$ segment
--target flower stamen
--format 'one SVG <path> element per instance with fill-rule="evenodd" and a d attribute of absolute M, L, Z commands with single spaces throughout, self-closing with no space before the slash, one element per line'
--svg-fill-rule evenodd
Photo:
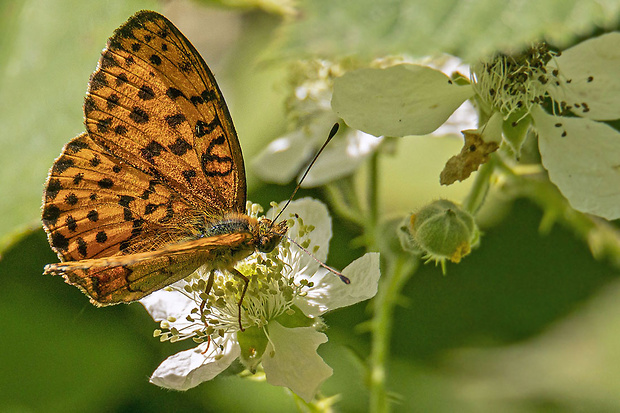
<path fill-rule="evenodd" d="M 471 73 L 472 86 L 490 114 L 493 111 L 499 111 L 506 119 L 518 113 L 517 123 L 530 114 L 533 107 L 542 103 L 549 97 L 548 88 L 549 82 L 554 82 L 557 86 L 561 85 L 559 69 L 555 69 L 551 71 L 547 68 L 548 63 L 557 56 L 556 52 L 551 51 L 545 43 L 540 43 L 534 45 L 522 53 L 514 55 L 499 54 L 489 61 L 483 61 L 473 66 Z M 560 103 L 560 109 L 564 109 Z"/>

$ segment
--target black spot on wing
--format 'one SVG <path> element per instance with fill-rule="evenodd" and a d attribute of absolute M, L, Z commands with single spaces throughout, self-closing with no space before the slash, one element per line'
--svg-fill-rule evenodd
<path fill-rule="evenodd" d="M 65 220 L 67 227 L 71 232 L 75 232 L 77 228 L 77 222 L 73 216 L 69 215 Z"/>
<path fill-rule="evenodd" d="M 147 113 L 142 109 L 141 108 L 136 106 L 132 110 L 130 114 L 130 119 L 139 124 L 141 124 L 145 123 L 149 121 L 149 117 Z"/>
<path fill-rule="evenodd" d="M 178 156 L 180 156 L 184 155 L 188 151 L 192 149 L 192 147 L 188 142 L 181 138 L 178 138 L 173 144 L 169 145 L 169 148 L 172 153 Z"/>
<path fill-rule="evenodd" d="M 161 144 L 155 141 L 151 141 L 148 145 L 141 149 L 141 154 L 148 162 L 153 163 L 155 157 L 160 156 L 162 152 L 166 150 Z"/>
<path fill-rule="evenodd" d="M 160 65 L 162 62 L 161 58 L 158 55 L 154 54 L 152 55 L 151 55 L 149 59 L 152 64 L 156 66 Z"/>
<path fill-rule="evenodd" d="M 101 231 L 96 234 L 96 241 L 99 243 L 104 243 L 106 242 L 108 238 L 106 233 L 105 231 Z"/>
<path fill-rule="evenodd" d="M 119 198 L 118 204 L 123 207 L 128 208 L 130 203 L 131 202 L 135 199 L 133 196 L 125 195 L 120 195 L 120 200 Z"/>
<path fill-rule="evenodd" d="M 98 212 L 95 210 L 91 210 L 87 213 L 87 217 L 91 222 L 95 222 L 98 221 L 99 217 Z"/>
<path fill-rule="evenodd" d="M 150 100 L 154 98 L 155 94 L 153 90 L 150 86 L 146 84 L 142 86 L 138 92 L 138 97 L 143 100 Z"/>
<path fill-rule="evenodd" d="M 76 241 L 78 245 L 78 249 L 77 247 L 78 252 L 81 256 L 86 257 L 87 255 L 87 244 L 85 241 L 82 237 L 78 237 L 76 240 Z"/>
<path fill-rule="evenodd" d="M 173 128 L 175 128 L 186 120 L 186 116 L 181 113 L 178 113 L 178 114 L 167 116 L 165 119 L 169 126 Z"/>
<path fill-rule="evenodd" d="M 185 97 L 185 96 L 182 91 L 176 88 L 172 87 L 170 87 L 166 92 L 167 96 L 173 100 L 177 99 L 179 97 Z"/>
<path fill-rule="evenodd" d="M 58 232 L 55 232 L 51 234 L 51 243 L 53 247 L 60 251 L 67 251 L 69 244 L 69 240 L 65 236 Z"/>
<path fill-rule="evenodd" d="M 45 205 L 42 216 L 45 225 L 49 227 L 55 225 L 62 211 L 55 205 Z"/>
<path fill-rule="evenodd" d="M 98 181 L 98 186 L 104 189 L 108 189 L 112 187 L 114 185 L 113 181 L 109 178 L 104 178 Z"/>
<path fill-rule="evenodd" d="M 55 199 L 58 194 L 59 191 L 63 189 L 62 184 L 61 186 L 60 180 L 56 179 L 50 179 L 48 186 L 46 189 L 45 195 L 46 199 L 50 201 Z"/>
<path fill-rule="evenodd" d="M 74 161 L 71 159 L 64 156 L 61 156 L 56 162 L 53 166 L 52 171 L 53 174 L 57 174 L 59 175 L 63 173 L 69 168 L 74 166 Z"/>
<path fill-rule="evenodd" d="M 71 206 L 72 206 L 78 203 L 78 198 L 75 193 L 70 193 L 65 196 L 65 203 Z"/>

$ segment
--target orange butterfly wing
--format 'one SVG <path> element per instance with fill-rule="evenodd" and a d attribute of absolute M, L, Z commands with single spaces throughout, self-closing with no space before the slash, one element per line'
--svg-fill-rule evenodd
<path fill-rule="evenodd" d="M 242 153 L 230 115 L 214 78 L 203 59 L 191 44 L 170 21 L 155 12 L 140 11 L 115 31 L 102 55 L 97 69 L 92 76 L 84 106 L 87 130 L 92 138 L 117 156 L 143 172 L 159 177 L 198 208 L 213 211 L 228 210 L 245 211 L 246 185 Z"/>
<path fill-rule="evenodd" d="M 238 213 L 245 211 L 246 185 L 242 153 L 229 112 L 212 74 L 196 50 L 171 22 L 155 12 L 140 11 L 114 32 L 90 81 L 84 105 L 87 133 L 78 136 L 68 143 L 50 171 L 44 195 L 42 218 L 51 246 L 65 263 L 46 266 L 46 273 L 62 274 L 68 282 L 81 288 L 98 304 L 132 301 L 188 275 L 202 264 L 215 260 L 214 265 L 230 266 L 235 247 L 240 258 L 254 251 L 247 241 L 252 235 L 247 231 L 202 238 L 209 225 L 231 214 L 251 219 Z"/>
<path fill-rule="evenodd" d="M 183 230 L 177 217 L 189 217 L 194 211 L 190 205 L 163 182 L 132 167 L 108 153 L 86 134 L 82 134 L 68 143 L 50 171 L 44 195 L 43 224 L 52 247 L 63 261 L 71 261 L 109 256 L 119 253 L 123 254 L 157 248 L 161 245 L 188 237 L 190 233 Z"/>
<path fill-rule="evenodd" d="M 174 244 L 161 249 L 128 255 L 117 255 L 113 257 L 82 260 L 50 265 L 46 267 L 45 274 L 62 275 L 67 282 L 78 287 L 91 298 L 91 302 L 97 306 L 135 301 L 151 293 L 188 276 L 206 261 L 216 268 L 225 268 L 231 262 L 235 262 L 253 252 L 253 247 L 244 244 L 252 238 L 250 233 L 236 233 L 204 238 Z"/>

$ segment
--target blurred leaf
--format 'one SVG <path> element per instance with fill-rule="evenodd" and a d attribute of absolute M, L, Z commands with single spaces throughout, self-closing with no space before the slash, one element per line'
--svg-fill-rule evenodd
<path fill-rule="evenodd" d="M 64 144 L 83 130 L 82 104 L 89 76 L 96 66 L 100 53 L 112 31 L 140 8 L 155 8 L 159 4 L 154 0 L 90 2 L 63 0 L 50 1 L 31 0 L 5 4 L 0 9 L 0 33 L 2 37 L 0 56 L 0 123 L 2 127 L 0 159 L 0 181 L 2 197 L 0 197 L 0 240 L 10 231 L 29 225 L 35 225 L 39 218 L 43 185 L 48 170 Z"/>
<path fill-rule="evenodd" d="M 143 380 L 150 371 L 153 356 L 141 346 L 144 338 L 133 333 L 131 324 L 108 321 L 128 319 L 133 310 L 128 305 L 99 309 L 91 305 L 78 290 L 63 283 L 61 277 L 42 277 L 42 268 L 45 263 L 55 261 L 54 255 L 49 249 L 42 229 L 27 235 L 9 251 L 0 263 L 1 282 L 0 295 L 0 313 L 3 323 L 0 351 L 3 355 L 2 366 L 4 374 L 0 375 L 0 405 L 24 411 L 98 411 L 101 405 L 111 404 L 131 394 L 134 381 Z"/>
<path fill-rule="evenodd" d="M 495 51 L 521 47 L 530 42 L 544 38 L 559 46 L 566 46 L 576 37 L 592 31 L 596 28 L 607 28 L 616 24 L 620 5 L 616 0 L 582 1 L 578 0 L 554 1 L 524 0 L 474 0 L 470 1 L 448 0 L 429 1 L 417 0 L 392 0 L 382 1 L 368 0 L 346 1 L 316 0 L 300 0 L 300 14 L 290 21 L 282 32 L 280 53 L 308 57 L 322 56 L 331 58 L 352 55 L 371 57 L 405 53 L 415 56 L 435 55 L 439 52 L 452 54 L 465 59 L 476 59 Z"/>
<path fill-rule="evenodd" d="M 294 3 L 295 4 L 294 0 L 202 0 L 200 1 L 208 5 L 220 5 L 228 7 L 247 9 L 252 9 L 254 8 L 261 9 L 267 12 L 284 15 L 295 13 Z"/>
<path fill-rule="evenodd" d="M 460 389 L 476 388 L 476 391 L 462 391 L 466 399 L 480 411 L 497 411 L 498 406 L 508 403 L 512 406 L 521 406 L 523 412 L 536 401 L 543 401 L 546 406 L 558 405 L 560 411 L 616 412 L 620 410 L 620 353 L 618 349 L 620 345 L 620 285 L 617 281 L 604 289 L 583 305 L 580 311 L 555 324 L 547 331 L 539 336 L 521 343 L 489 350 L 471 349 L 459 351 L 450 363 L 463 373 L 455 383 Z"/>

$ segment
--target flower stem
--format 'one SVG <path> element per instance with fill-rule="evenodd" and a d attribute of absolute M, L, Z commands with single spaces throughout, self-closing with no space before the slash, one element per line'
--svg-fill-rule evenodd
<path fill-rule="evenodd" d="M 496 154 L 492 154 L 487 162 L 481 166 L 477 173 L 473 184 L 468 194 L 463 203 L 463 208 L 470 213 L 475 214 L 482 204 L 490 186 L 490 179 L 495 169 L 496 159 Z"/>
<path fill-rule="evenodd" d="M 352 184 L 349 178 L 348 179 L 329 183 L 324 188 L 330 205 L 339 216 L 361 227 L 365 227 L 365 222 L 361 210 L 354 197 L 350 195 Z"/>
<path fill-rule="evenodd" d="M 378 212 L 379 207 L 378 180 L 379 171 L 378 167 L 379 163 L 379 152 L 375 151 L 370 158 L 369 167 L 369 176 L 367 193 L 368 205 L 368 219 L 370 228 L 376 228 L 378 219 L 379 211 Z"/>
<path fill-rule="evenodd" d="M 393 317 L 394 309 L 400 297 L 400 293 L 407 280 L 412 276 L 420 262 L 419 257 L 408 255 L 390 255 L 392 259 L 386 273 L 382 276 L 377 294 L 373 301 L 374 315 L 371 323 L 372 327 L 372 332 L 370 360 L 370 406 L 369 411 L 373 413 L 384 413 L 390 410 L 386 380 L 387 375 L 386 371 L 389 357 L 389 348 L 393 323 Z"/>

